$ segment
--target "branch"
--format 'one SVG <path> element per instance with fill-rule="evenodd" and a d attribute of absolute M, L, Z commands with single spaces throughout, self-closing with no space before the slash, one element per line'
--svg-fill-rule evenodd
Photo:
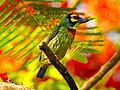
<path fill-rule="evenodd" d="M 36 90 L 34 89 L 27 88 L 21 85 L 17 85 L 13 83 L 8 83 L 0 82 L 0 90 Z"/>
<path fill-rule="evenodd" d="M 88 90 L 95 85 L 98 81 L 102 79 L 105 74 L 109 71 L 117 64 L 120 59 L 120 49 L 119 51 L 115 53 L 111 59 L 105 64 L 103 65 L 97 73 L 86 82 L 84 83 L 80 90 Z"/>
<path fill-rule="evenodd" d="M 59 71 L 66 81 L 69 86 L 71 90 L 78 90 L 78 89 L 74 81 L 71 76 L 68 72 L 66 68 L 57 60 L 56 59 L 55 55 L 54 54 L 51 49 L 47 46 L 45 42 L 44 41 L 40 47 L 41 51 L 42 49 L 50 61 L 52 65 L 54 65 L 55 68 Z"/>

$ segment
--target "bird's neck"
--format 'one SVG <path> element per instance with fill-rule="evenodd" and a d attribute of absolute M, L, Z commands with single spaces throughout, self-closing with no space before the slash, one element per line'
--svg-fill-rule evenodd
<path fill-rule="evenodd" d="M 75 36 L 76 32 L 76 28 L 78 27 L 78 22 L 77 25 L 75 24 L 70 23 L 68 19 L 67 18 L 67 21 L 65 17 L 64 19 L 62 19 L 60 24 L 59 25 L 60 27 L 64 27 L 67 28 L 68 32 L 71 32 L 69 33 L 73 35 L 71 36 Z"/>
<path fill-rule="evenodd" d="M 76 29 L 72 27 L 67 25 L 66 22 L 64 25 L 63 23 L 58 26 L 67 28 L 68 32 L 71 34 L 73 35 L 71 36 L 75 36 L 76 32 Z"/>
<path fill-rule="evenodd" d="M 69 33 L 73 35 L 71 36 L 75 36 L 76 32 L 77 31 L 72 28 L 67 28 L 68 32 L 71 32 Z"/>

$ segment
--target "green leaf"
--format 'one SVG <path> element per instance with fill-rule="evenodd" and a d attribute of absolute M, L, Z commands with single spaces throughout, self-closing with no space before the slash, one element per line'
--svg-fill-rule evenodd
<path fill-rule="evenodd" d="M 95 49 L 89 48 L 83 48 L 85 53 L 100 53 L 100 51 Z"/>
<path fill-rule="evenodd" d="M 87 61 L 86 57 L 81 54 L 81 49 L 78 47 L 74 47 L 76 48 L 72 48 L 69 52 L 69 57 L 79 61 L 79 62 L 86 63 L 87 63 L 88 59 Z"/>
<path fill-rule="evenodd" d="M 84 56 L 80 53 L 76 51 L 75 53 L 74 51 L 74 55 L 73 53 L 71 57 L 76 60 L 83 63 L 87 63 L 88 61 L 85 56 Z"/>

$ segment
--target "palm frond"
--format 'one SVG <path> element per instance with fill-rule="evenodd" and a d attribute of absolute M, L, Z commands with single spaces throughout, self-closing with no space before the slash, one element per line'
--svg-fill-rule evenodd
<path fill-rule="evenodd" d="M 17 57 L 16 60 L 27 58 L 29 58 L 27 56 L 31 55 L 32 59 L 37 58 L 39 53 L 38 46 L 39 44 L 44 37 L 50 33 L 53 28 L 57 25 L 64 16 L 65 15 L 71 12 L 75 8 L 59 8 L 51 6 L 45 6 L 45 3 L 50 3 L 50 4 L 57 1 L 57 2 L 61 2 L 61 0 L 49 0 L 43 0 L 39 1 L 33 0 L 7 0 L 2 0 L 4 1 L 0 1 L 1 2 L 0 19 L 0 29 L 1 27 L 0 34 L 0 49 L 4 50 L 3 51 L 3 56 L 8 54 L 9 52 L 13 51 L 9 58 L 16 56 Z M 71 56 L 78 58 L 78 59 L 83 58 L 81 53 L 96 53 L 98 52 L 94 47 L 103 45 L 101 38 L 97 38 L 102 36 L 102 33 L 99 31 L 94 30 L 98 27 L 94 26 L 96 27 L 88 27 L 81 31 L 78 30 L 78 31 L 76 36 L 86 37 L 77 41 L 75 39 L 75 41 L 71 47 L 73 48 L 68 51 L 70 51 L 69 53 Z M 75 49 L 77 51 L 74 53 L 71 51 Z M 77 55 L 78 54 L 82 57 L 77 57 Z"/>
<path fill-rule="evenodd" d="M 51 29 L 57 25 L 57 24 L 64 15 L 68 13 L 74 9 L 67 9 L 69 8 L 63 9 L 57 8 L 55 7 L 45 6 L 44 3 L 51 3 L 54 1 L 61 1 L 59 0 L 51 0 L 51 2 L 49 2 L 45 0 L 37 1 L 37 3 L 36 4 L 36 0 L 23 0 L 25 1 L 19 0 L 4 0 L 0 1 L 0 9 L 1 7 L 0 14 L 0 49 L 4 50 L 3 51 L 3 56 L 7 55 L 9 52 L 13 51 L 13 53 L 11 53 L 9 58 L 15 57 L 15 56 L 17 57 L 16 60 L 23 59 L 27 57 L 29 55 L 31 55 L 32 59 L 38 57 L 39 49 L 38 51 L 38 46 L 41 41 L 47 34 L 47 32 L 51 32 Z M 28 10 L 31 9 L 32 7 L 32 10 Z M 46 30 L 48 31 L 45 31 Z"/>

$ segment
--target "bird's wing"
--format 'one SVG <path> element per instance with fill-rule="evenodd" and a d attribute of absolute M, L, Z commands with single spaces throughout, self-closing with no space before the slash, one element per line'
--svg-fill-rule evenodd
<path fill-rule="evenodd" d="M 50 37 L 49 35 L 45 41 L 46 44 L 48 44 L 58 33 L 61 27 L 62 26 L 57 26 L 54 30 L 53 28 L 53 31 L 50 35 Z M 42 51 L 40 51 L 40 56 L 39 61 L 41 61 L 43 59 L 45 59 L 45 57 Z M 44 61 L 45 60 L 43 60 L 43 61 Z"/>
<path fill-rule="evenodd" d="M 57 26 L 50 35 L 50 37 L 49 35 L 46 41 L 46 44 L 48 44 L 58 33 L 61 27 L 62 26 Z"/>

